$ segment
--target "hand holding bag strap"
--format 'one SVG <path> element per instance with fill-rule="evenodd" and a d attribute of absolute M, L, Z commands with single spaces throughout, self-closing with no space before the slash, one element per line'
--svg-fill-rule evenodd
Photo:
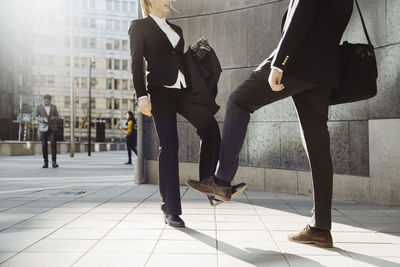
<path fill-rule="evenodd" d="M 372 46 L 372 45 L 368 32 L 362 13 L 357 0 L 355 0 L 356 5 L 360 16 L 364 32 L 367 39 L 369 45 Z"/>

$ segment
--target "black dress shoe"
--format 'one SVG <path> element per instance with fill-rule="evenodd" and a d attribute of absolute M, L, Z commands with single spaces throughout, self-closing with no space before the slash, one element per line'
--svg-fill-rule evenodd
<path fill-rule="evenodd" d="M 54 168 L 58 168 L 60 166 L 55 162 L 57 161 L 53 161 L 52 164 L 53 169 Z"/>
<path fill-rule="evenodd" d="M 223 203 L 223 201 L 215 198 L 214 196 L 208 195 L 207 195 L 209 202 L 212 207 L 214 207 L 218 206 L 218 205 Z"/>
<path fill-rule="evenodd" d="M 247 184 L 243 183 L 240 183 L 240 184 L 232 186 L 232 198 L 234 198 L 238 196 L 247 188 Z"/>
<path fill-rule="evenodd" d="M 170 226 L 173 227 L 181 227 L 181 228 L 185 227 L 185 224 L 183 220 L 177 215 L 173 215 L 165 213 L 164 216 L 164 222 Z"/>
<path fill-rule="evenodd" d="M 133 162 L 129 161 L 125 163 L 123 164 L 125 165 L 132 165 L 132 163 Z"/>
<path fill-rule="evenodd" d="M 49 162 L 45 161 L 43 166 L 41 167 L 44 168 L 48 168 L 48 163 Z"/>

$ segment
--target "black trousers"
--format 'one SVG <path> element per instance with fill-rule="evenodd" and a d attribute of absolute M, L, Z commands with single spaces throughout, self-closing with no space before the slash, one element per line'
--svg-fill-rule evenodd
<path fill-rule="evenodd" d="M 218 125 L 211 110 L 205 106 L 191 103 L 189 93 L 184 89 L 174 89 L 161 87 L 155 89 L 150 93 L 151 97 L 153 119 L 160 144 L 159 163 L 159 180 L 160 192 L 162 199 L 162 210 L 167 213 L 174 215 L 179 215 L 182 213 L 181 208 L 178 157 L 178 150 L 179 144 L 177 126 L 177 112 L 185 118 L 196 128 L 197 132 L 201 139 L 199 174 L 200 179 L 204 179 L 214 174 L 218 160 L 220 143 L 220 133 Z"/>
<path fill-rule="evenodd" d="M 56 155 L 57 153 L 56 146 L 55 131 L 53 131 L 49 128 L 47 132 L 40 132 L 40 137 L 42 144 L 42 152 L 44 160 L 44 161 L 48 162 L 48 140 L 50 140 L 51 146 L 52 157 L 52 161 L 56 161 Z"/>
<path fill-rule="evenodd" d="M 311 226 L 329 230 L 331 226 L 331 211 L 333 170 L 330 152 L 330 139 L 327 127 L 329 100 L 332 90 L 315 84 L 297 79 L 288 75 L 283 74 L 283 83 L 285 87 L 281 92 L 274 92 L 270 87 L 268 81 L 270 70 L 270 63 L 258 67 L 229 97 L 224 124 L 218 169 L 215 176 L 228 181 L 232 181 L 237 171 L 239 160 L 239 154 L 244 142 L 251 113 L 264 106 L 287 97 L 292 96 L 300 122 L 303 144 L 308 156 L 312 172 L 314 205 L 314 210 Z"/>
<path fill-rule="evenodd" d="M 137 135 L 136 131 L 132 131 L 134 132 L 130 135 L 126 137 L 126 141 L 128 154 L 128 158 L 129 162 L 132 162 L 132 150 L 137 156 Z"/>

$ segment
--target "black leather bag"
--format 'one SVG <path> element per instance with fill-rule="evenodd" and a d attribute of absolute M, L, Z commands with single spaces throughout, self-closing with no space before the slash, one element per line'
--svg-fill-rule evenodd
<path fill-rule="evenodd" d="M 332 105 L 354 102 L 368 99 L 374 97 L 377 93 L 377 80 L 378 74 L 375 54 L 374 51 L 374 47 L 371 43 L 363 17 L 359 6 L 357 0 L 355 1 L 362 23 L 364 32 L 368 42 L 368 44 L 352 44 L 346 41 L 340 46 L 340 58 L 341 56 L 340 72 L 341 76 L 340 81 L 340 88 L 332 92 L 330 103 Z"/>

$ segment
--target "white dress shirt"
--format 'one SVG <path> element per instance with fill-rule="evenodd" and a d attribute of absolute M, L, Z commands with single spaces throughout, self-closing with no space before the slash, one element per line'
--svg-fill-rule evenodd
<path fill-rule="evenodd" d="M 161 19 L 155 15 L 149 14 L 155 21 L 161 29 L 167 36 L 170 42 L 174 48 L 175 48 L 180 40 L 180 36 L 175 32 L 168 23 L 167 23 L 165 18 Z M 174 85 L 170 86 L 165 86 L 163 87 L 180 89 L 182 88 L 186 88 L 186 80 L 184 74 L 179 70 L 177 79 Z"/>
<path fill-rule="evenodd" d="M 48 106 L 45 105 L 44 107 L 47 114 L 48 116 L 50 113 L 50 105 Z"/>

